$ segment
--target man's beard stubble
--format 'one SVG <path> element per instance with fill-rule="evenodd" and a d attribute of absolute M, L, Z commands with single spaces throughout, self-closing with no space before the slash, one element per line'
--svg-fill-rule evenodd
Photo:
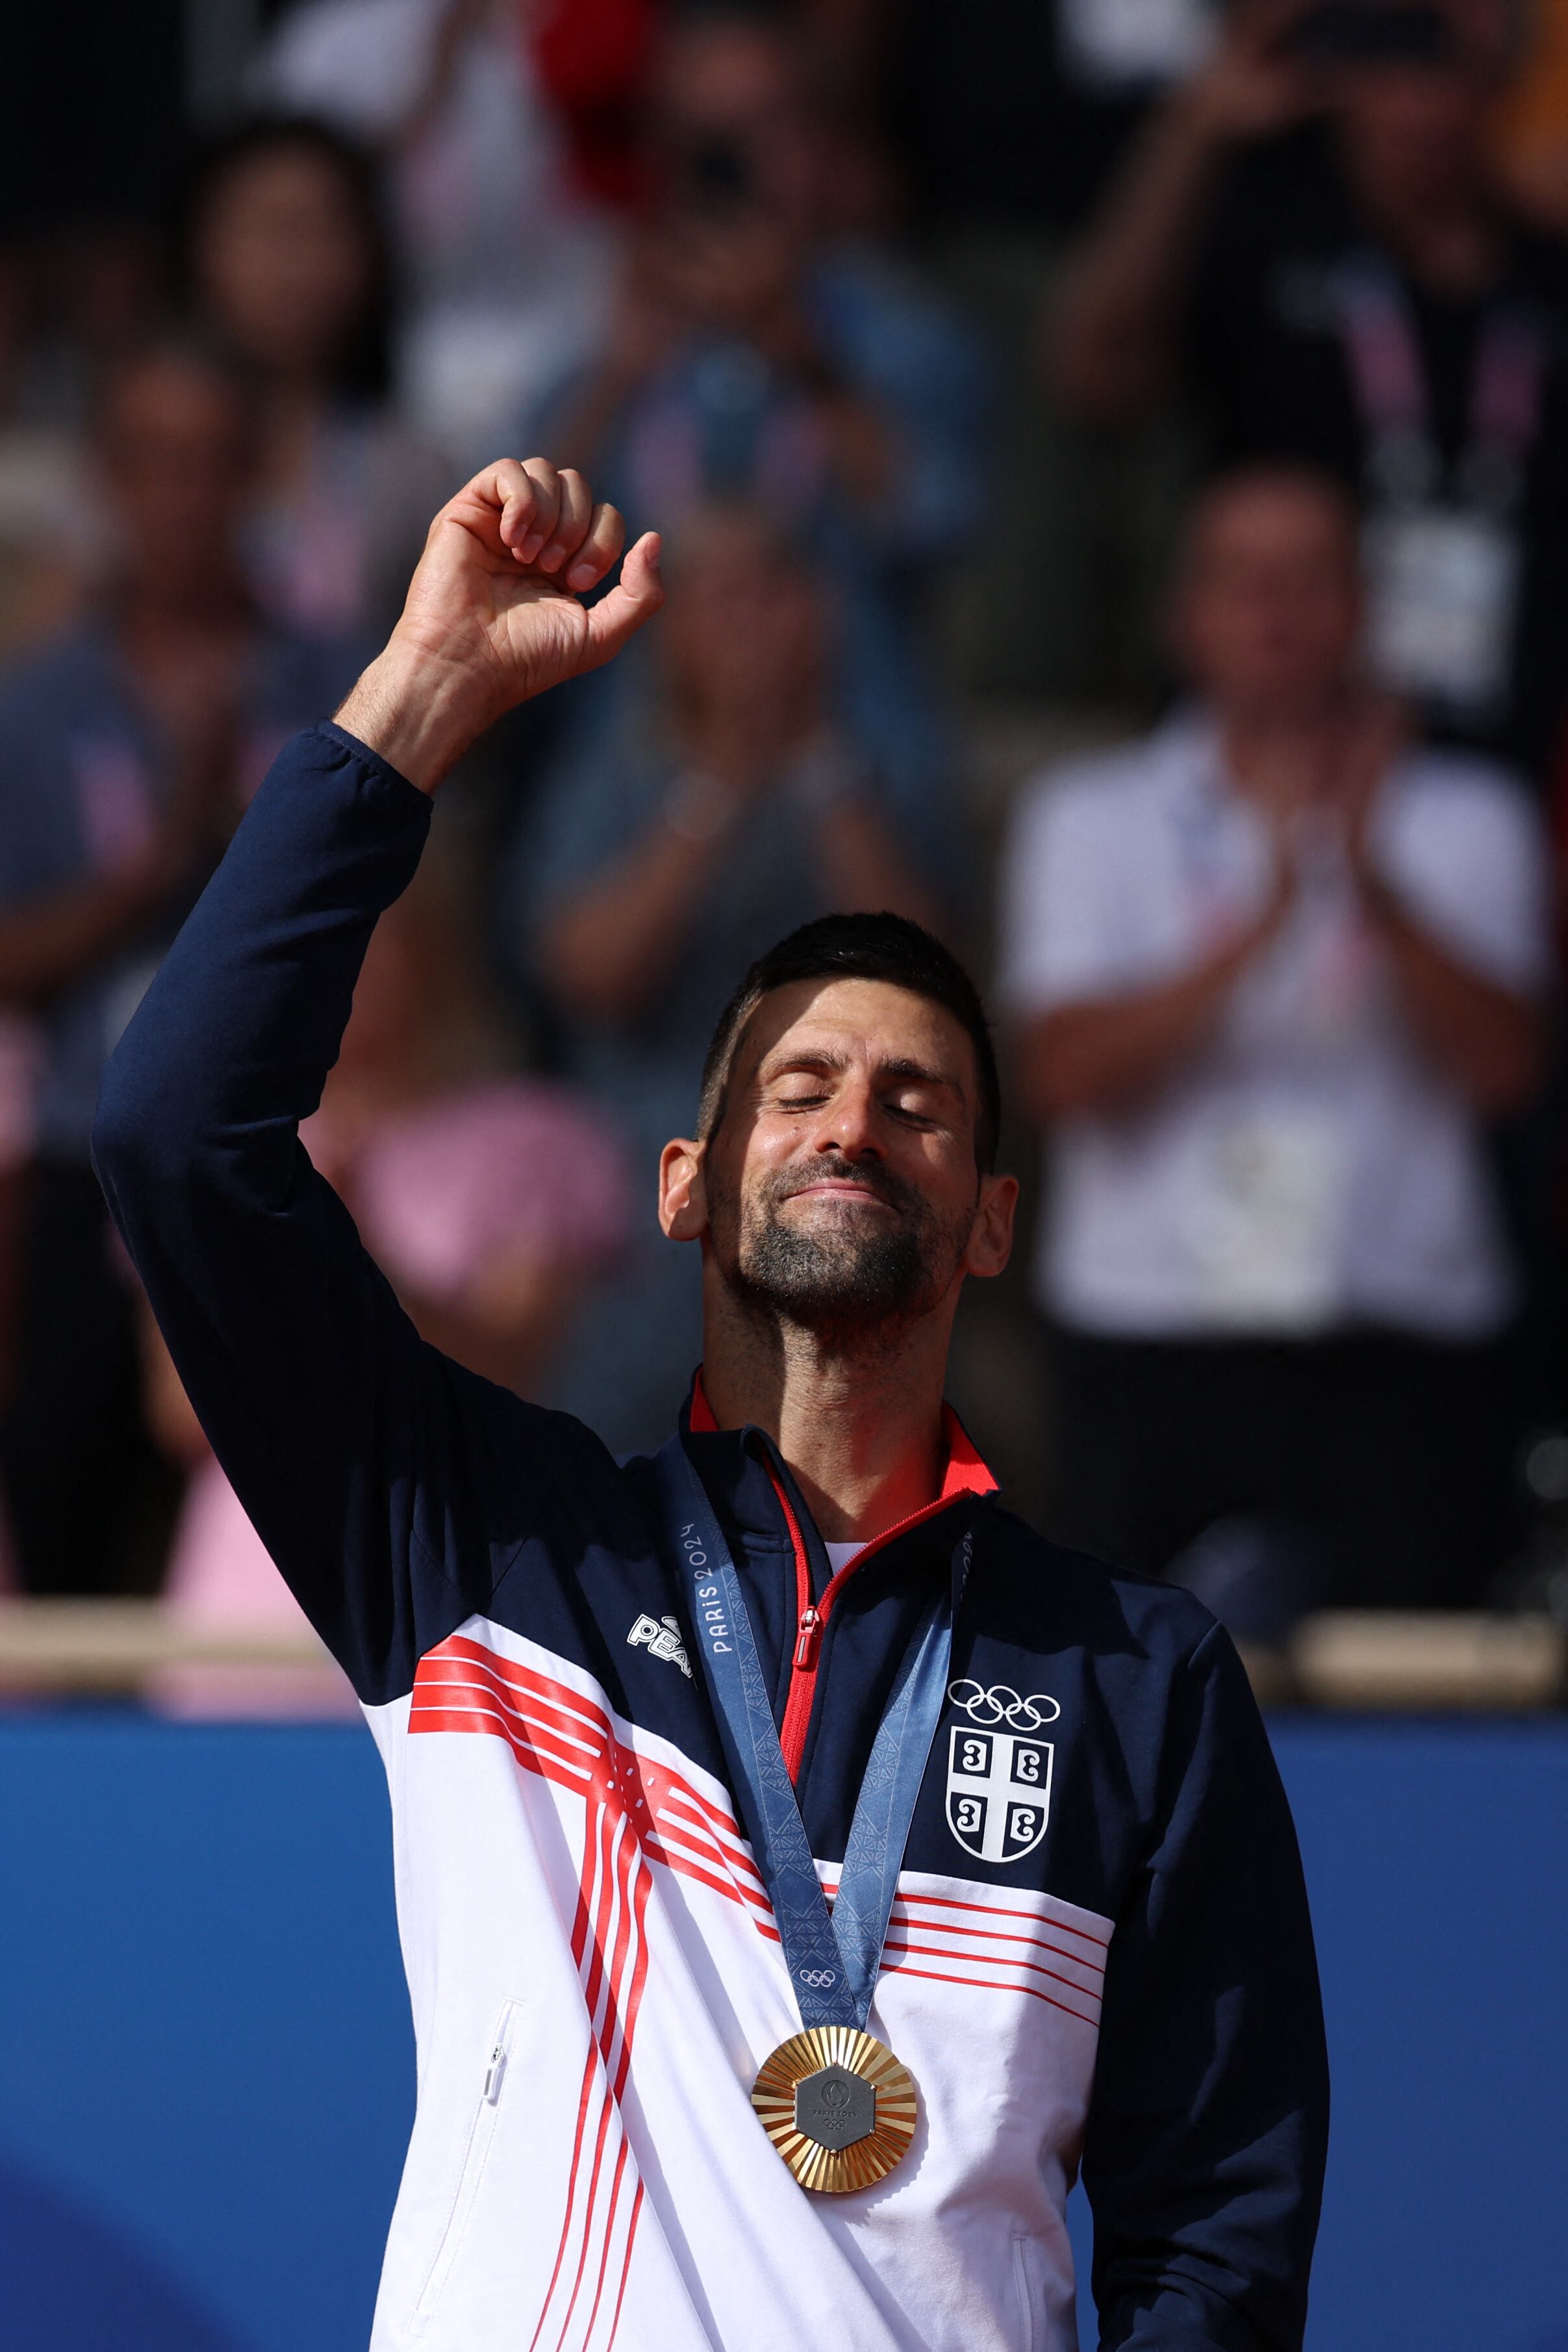
<path fill-rule="evenodd" d="M 734 1202 L 721 1202 L 719 1220 L 735 1237 L 727 1275 L 731 1287 L 752 1307 L 781 1320 L 817 1331 L 866 1332 L 910 1321 L 936 1307 L 957 1273 L 972 1217 L 964 1217 L 962 1232 L 943 1227 L 917 1191 L 879 1167 L 874 1173 L 842 1161 L 778 1171 L 756 1188 L 734 1216 Z M 895 1212 L 895 1217 L 824 1222 L 814 1231 L 784 1220 L 781 1208 L 794 1194 L 821 1181 L 857 1183 Z"/>

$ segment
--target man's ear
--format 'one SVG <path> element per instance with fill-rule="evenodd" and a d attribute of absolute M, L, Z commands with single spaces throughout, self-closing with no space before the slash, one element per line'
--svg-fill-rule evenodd
<path fill-rule="evenodd" d="M 659 1222 L 666 1236 L 677 1241 L 699 1240 L 707 1233 L 709 1223 L 704 1175 L 704 1146 L 691 1139 L 676 1139 L 667 1144 L 661 1155 L 659 1172 Z"/>
<path fill-rule="evenodd" d="M 1006 1267 L 1012 1253 L 1015 1219 L 1019 1194 L 1018 1180 L 1006 1175 L 983 1178 L 973 1223 L 964 1259 L 964 1271 L 982 1279 L 999 1276 Z"/>

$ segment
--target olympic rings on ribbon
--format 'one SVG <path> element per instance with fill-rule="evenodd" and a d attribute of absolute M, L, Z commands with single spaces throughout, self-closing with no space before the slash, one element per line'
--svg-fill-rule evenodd
<path fill-rule="evenodd" d="M 994 1726 L 1005 1722 L 1013 1729 L 1035 1730 L 1058 1720 L 1062 1713 L 1058 1701 L 1047 1695 L 1037 1693 L 1024 1697 L 1005 1685 L 988 1688 L 966 1677 L 950 1685 L 948 1698 L 979 1725 Z"/>
<path fill-rule="evenodd" d="M 833 1986 L 837 1980 L 836 1972 L 830 1969 L 812 1969 L 799 1971 L 799 1980 L 805 1985 L 816 1990 L 826 1990 Z"/>

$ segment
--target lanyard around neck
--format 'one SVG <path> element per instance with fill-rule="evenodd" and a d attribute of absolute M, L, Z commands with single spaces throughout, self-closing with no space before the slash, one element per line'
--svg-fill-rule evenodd
<path fill-rule="evenodd" d="M 690 1577 L 696 1645 L 737 1780 L 758 1867 L 767 1887 L 803 2024 L 866 2027 L 912 1815 L 947 1689 L 954 1615 L 967 1574 L 972 1538 L 963 1538 L 952 1589 L 934 1596 L 904 1651 L 856 1805 L 834 1909 L 828 1909 L 784 1759 L 740 1580 L 706 1491 L 678 1436 L 660 1450 L 653 1462 L 668 1532 Z"/>
<path fill-rule="evenodd" d="M 1373 440 L 1373 468 L 1381 490 L 1401 501 L 1432 496 L 1441 469 L 1426 376 L 1408 295 L 1393 268 L 1378 253 L 1352 256 L 1335 274 L 1339 313 L 1357 399 Z M 1460 488 L 1474 504 L 1503 510 L 1512 508 L 1521 492 L 1525 462 L 1539 427 L 1544 384 L 1544 352 L 1539 322 L 1524 302 L 1504 298 L 1488 305 L 1481 321 L 1470 394 L 1466 446 L 1459 463 Z"/>

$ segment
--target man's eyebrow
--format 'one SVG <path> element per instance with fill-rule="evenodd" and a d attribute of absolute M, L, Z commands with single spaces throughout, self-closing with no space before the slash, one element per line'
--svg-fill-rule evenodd
<path fill-rule="evenodd" d="M 837 1075 L 848 1067 L 848 1056 L 831 1048 L 797 1048 L 779 1047 L 765 1056 L 757 1070 L 757 1082 L 764 1083 L 793 1071 L 818 1071 Z"/>
<path fill-rule="evenodd" d="M 933 1068 L 909 1057 L 899 1057 L 888 1060 L 879 1065 L 879 1075 L 891 1076 L 942 1087 L 963 1097 L 964 1089 L 961 1080 L 949 1072 Z"/>

